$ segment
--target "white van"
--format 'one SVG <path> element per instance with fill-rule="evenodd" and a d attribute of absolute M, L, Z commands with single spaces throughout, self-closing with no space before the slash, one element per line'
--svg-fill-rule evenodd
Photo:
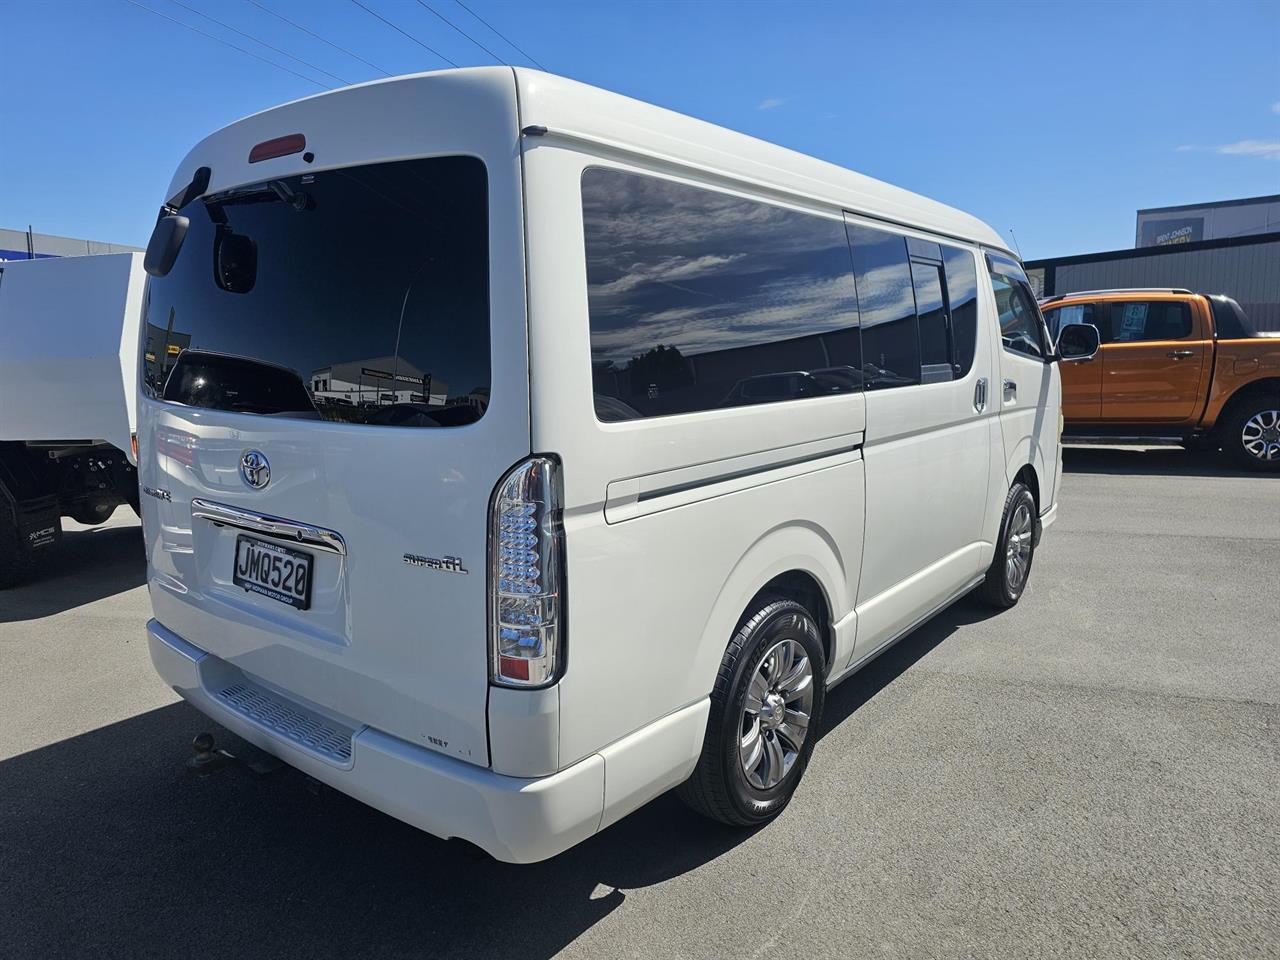
<path fill-rule="evenodd" d="M 565 79 L 523 69 L 481 68 L 411 76 L 324 93 L 241 120 L 201 142 L 179 167 L 149 249 L 145 328 L 155 342 L 142 361 L 139 434 L 154 666 L 173 688 L 219 723 L 319 780 L 440 837 L 464 837 L 503 861 L 539 861 L 587 838 L 672 786 L 708 816 L 744 826 L 774 817 L 790 799 L 818 736 L 825 691 L 936 611 L 974 588 L 1001 607 L 1020 599 L 1041 529 L 1053 522 L 1059 476 L 1059 377 L 1041 316 L 1018 262 L 990 227 L 948 207 L 776 146 Z M 1087 328 L 1061 338 L 1087 354 Z"/>

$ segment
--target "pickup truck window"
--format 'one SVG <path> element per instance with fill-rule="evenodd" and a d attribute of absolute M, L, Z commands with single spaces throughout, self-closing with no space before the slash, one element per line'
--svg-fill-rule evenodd
<path fill-rule="evenodd" d="M 1046 322 L 1051 336 L 1056 343 L 1062 327 L 1071 324 L 1087 324 L 1092 325 L 1099 329 L 1100 339 L 1106 340 L 1102 335 L 1103 329 L 1108 324 L 1101 321 L 1097 314 L 1096 305 L 1091 303 L 1072 304 L 1044 311 Z"/>
<path fill-rule="evenodd" d="M 1189 304 L 1184 301 L 1123 301 L 1110 303 L 1110 322 L 1105 327 L 1099 326 L 1102 342 L 1135 342 L 1183 339 L 1192 333 L 1192 322 Z"/>

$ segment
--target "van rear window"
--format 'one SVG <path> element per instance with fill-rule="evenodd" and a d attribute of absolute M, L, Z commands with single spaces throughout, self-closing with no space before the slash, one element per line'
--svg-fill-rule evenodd
<path fill-rule="evenodd" d="M 473 157 L 445 157 L 353 167 L 280 178 L 193 200 L 180 211 L 191 224 L 172 272 L 149 281 L 142 369 L 145 392 L 174 403 L 253 414 L 395 426 L 440 427 L 466 424 L 481 418 L 488 402 L 490 382 L 487 179 L 483 162 Z"/>
<path fill-rule="evenodd" d="M 861 391 L 863 377 L 856 294 L 849 251 L 842 222 L 648 176 L 599 167 L 584 171 L 582 185 L 595 409 L 600 421 L 614 421 Z"/>

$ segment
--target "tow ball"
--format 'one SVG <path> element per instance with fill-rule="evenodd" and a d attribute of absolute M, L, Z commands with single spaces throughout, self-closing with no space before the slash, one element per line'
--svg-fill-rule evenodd
<path fill-rule="evenodd" d="M 257 777 L 264 777 L 277 770 L 283 765 L 281 761 L 270 755 L 250 747 L 246 755 L 238 756 L 216 746 L 213 735 L 207 732 L 202 732 L 192 739 L 193 756 L 186 761 L 186 770 L 199 776 L 206 776 L 228 766 L 235 766 Z"/>

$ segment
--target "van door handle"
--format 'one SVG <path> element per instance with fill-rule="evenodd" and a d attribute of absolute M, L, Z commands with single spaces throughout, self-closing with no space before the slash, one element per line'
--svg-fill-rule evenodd
<path fill-rule="evenodd" d="M 1185 349 L 1183 350 L 1176 350 L 1168 352 L 1167 357 L 1177 360 L 1185 359 L 1194 356 L 1194 350 Z"/>
<path fill-rule="evenodd" d="M 987 404 L 987 396 L 988 380 L 984 376 L 976 381 L 974 393 L 973 404 L 975 411 L 979 413 L 983 412 Z"/>
<path fill-rule="evenodd" d="M 1016 402 L 1016 395 L 1017 385 L 1015 381 L 1005 379 L 1003 382 L 1003 398 L 1005 402 Z"/>

